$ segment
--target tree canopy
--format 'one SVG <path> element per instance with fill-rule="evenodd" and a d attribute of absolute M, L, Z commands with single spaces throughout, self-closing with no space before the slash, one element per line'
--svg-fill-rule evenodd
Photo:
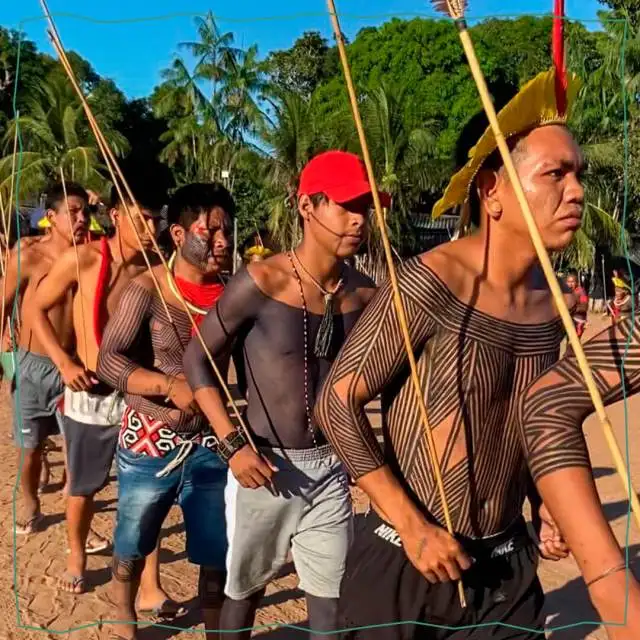
<path fill-rule="evenodd" d="M 261 56 L 257 46 L 238 47 L 233 33 L 221 31 L 211 13 L 195 21 L 192 40 L 175 44 L 175 57 L 148 99 L 129 100 L 112 80 L 101 76 L 88 61 L 70 51 L 72 65 L 102 127 L 129 171 L 155 164 L 163 168 L 163 182 L 176 186 L 195 180 L 225 180 L 238 200 L 240 239 L 268 227 L 274 238 L 285 246 L 292 243 L 299 228 L 294 195 L 300 169 L 314 154 L 332 147 L 360 152 L 336 47 L 318 32 L 305 31 L 290 48 Z M 455 29 L 446 21 L 416 18 L 411 20 L 391 19 L 378 27 L 363 27 L 346 49 L 361 99 L 362 114 L 379 183 L 395 196 L 388 219 L 395 247 L 401 252 L 416 250 L 411 221 L 438 198 L 455 167 L 456 143 L 462 129 L 482 107 Z M 575 22 L 567 25 L 568 66 L 582 77 L 584 84 L 571 123 L 590 163 L 585 181 L 589 203 L 584 227 L 565 257 L 574 265 L 589 266 L 598 245 L 620 250 L 622 213 L 625 201 L 624 169 L 625 111 L 622 88 L 626 89 L 629 150 L 628 230 L 634 232 L 640 221 L 640 6 L 639 0 L 603 0 L 602 27 L 594 32 Z M 59 166 L 96 189 L 107 190 L 110 182 L 79 104 L 58 63 L 19 33 L 0 28 L 0 190 L 7 191 L 15 124 L 12 101 L 19 70 L 17 101 L 24 147 L 22 198 L 37 195 L 56 174 Z M 525 16 L 513 20 L 489 19 L 470 29 L 494 101 L 504 102 L 537 73 L 550 66 L 551 19 Z M 628 30 L 622 22 L 609 22 L 611 18 L 628 20 Z M 619 63 L 624 44 L 626 68 Z"/>

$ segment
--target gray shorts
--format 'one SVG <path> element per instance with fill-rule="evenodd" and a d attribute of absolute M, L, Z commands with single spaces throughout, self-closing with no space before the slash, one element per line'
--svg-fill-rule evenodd
<path fill-rule="evenodd" d="M 116 425 L 111 426 L 93 425 L 78 422 L 67 416 L 63 417 L 63 428 L 67 451 L 67 459 L 69 478 L 69 496 L 92 496 L 108 484 L 110 471 L 114 460 L 120 426 Z"/>
<path fill-rule="evenodd" d="M 230 470 L 225 494 L 228 543 L 226 595 L 235 600 L 243 599 L 259 591 L 269 583 L 286 563 L 290 550 L 302 591 L 317 597 L 338 598 L 348 550 L 353 536 L 353 511 L 347 476 L 342 466 L 328 444 L 317 449 L 299 450 L 264 449 L 262 453 L 280 470 L 274 474 L 275 496 L 266 488 L 248 489 L 241 487 Z"/>
<path fill-rule="evenodd" d="M 17 446 L 28 449 L 36 449 L 50 436 L 60 433 L 61 417 L 58 406 L 64 391 L 64 384 L 56 367 L 48 357 L 19 349 L 16 354 L 16 362 L 17 370 L 12 382 L 13 417 L 14 437 Z"/>
<path fill-rule="evenodd" d="M 122 398 L 120 394 L 104 386 L 99 392 L 73 392 L 66 388 L 65 393 L 65 402 L 63 424 L 64 435 L 67 449 L 67 460 L 69 475 L 69 496 L 92 496 L 107 485 L 117 446 L 122 414 L 121 410 Z"/>

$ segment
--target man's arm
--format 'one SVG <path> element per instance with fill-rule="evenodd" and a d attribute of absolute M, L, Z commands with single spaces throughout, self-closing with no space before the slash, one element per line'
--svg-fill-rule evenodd
<path fill-rule="evenodd" d="M 365 406 L 386 387 L 407 364 L 407 356 L 394 305 L 391 286 L 388 280 L 374 296 L 348 337 L 324 384 L 315 409 L 316 420 L 357 485 L 367 494 L 376 508 L 395 528 L 402 539 L 405 552 L 414 565 L 432 582 L 459 578 L 461 569 L 468 568 L 469 562 L 458 543 L 442 529 L 427 522 L 388 467 L 365 412 Z M 417 271 L 415 267 L 400 271 L 399 282 L 414 351 L 422 346 L 435 329 L 434 315 L 424 308 L 429 304 L 431 277 L 424 268 Z"/>
<path fill-rule="evenodd" d="M 602 510 L 592 473 L 588 452 L 582 429 L 582 422 L 594 409 L 573 351 L 569 351 L 557 364 L 532 383 L 521 400 L 519 416 L 522 439 L 528 463 L 538 490 L 573 554 L 587 584 L 612 568 L 624 564 L 624 557 Z M 629 337 L 631 341 L 625 364 L 625 384 L 627 396 L 640 392 L 640 324 L 624 321 L 596 335 L 583 346 L 605 405 L 609 405 L 623 398 L 623 384 L 620 369 Z M 597 581 L 590 588 L 590 596 L 603 619 L 611 622 L 622 621 L 624 610 L 626 578 L 624 572 L 617 572 Z M 631 577 L 629 612 L 630 628 L 618 630 L 613 628 L 608 631 L 611 638 L 640 637 L 640 589 L 637 582 Z M 628 635 L 631 628 L 636 635 Z"/>
<path fill-rule="evenodd" d="M 24 288 L 32 274 L 33 270 L 37 263 L 35 253 L 28 248 L 34 243 L 28 243 L 24 240 L 20 240 L 20 259 L 18 259 L 18 247 L 16 246 L 11 250 L 6 272 L 4 278 L 0 278 L 0 290 L 4 296 L 4 326 L 7 326 L 7 320 L 12 317 L 14 300 Z"/>
<path fill-rule="evenodd" d="M 76 363 L 73 357 L 65 351 L 48 316 L 48 312 L 57 305 L 61 303 L 69 292 L 77 287 L 76 254 L 73 247 L 64 251 L 60 257 L 54 261 L 50 271 L 37 285 L 33 300 L 27 311 L 33 315 L 33 332 L 59 371 L 66 385 L 75 391 L 87 390 L 94 384 L 85 368 Z"/>
<path fill-rule="evenodd" d="M 248 269 L 243 269 L 230 279 L 222 295 L 203 321 L 200 327 L 202 337 L 220 373 L 226 370 L 223 366 L 228 361 L 235 337 L 243 325 L 255 318 L 260 307 L 264 302 L 264 295 L 250 275 Z M 218 379 L 198 338 L 194 337 L 188 345 L 183 358 L 184 371 L 197 403 L 207 418 L 218 438 L 223 442 L 237 431 L 229 417 Z M 250 446 L 246 445 L 234 453 L 229 462 L 232 471 L 243 487 L 255 488 L 268 484 L 274 469 L 266 459 L 255 454 Z M 254 272 L 260 269 L 261 265 L 250 271 Z"/>

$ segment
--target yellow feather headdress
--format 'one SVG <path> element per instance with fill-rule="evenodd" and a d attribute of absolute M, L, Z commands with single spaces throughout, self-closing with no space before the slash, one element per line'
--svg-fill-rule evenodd
<path fill-rule="evenodd" d="M 105 232 L 103 228 L 94 216 L 90 216 L 90 218 L 88 230 L 93 233 L 104 234 Z M 51 223 L 45 215 L 39 221 L 37 226 L 41 229 L 45 229 L 51 227 Z"/>
<path fill-rule="evenodd" d="M 498 114 L 500 128 L 506 140 L 537 127 L 552 124 L 566 123 L 567 116 L 581 86 L 579 78 L 573 74 L 567 73 L 567 107 L 564 114 L 558 109 L 556 94 L 556 72 L 553 68 L 538 75 L 526 84 Z M 471 186 L 477 174 L 485 161 L 498 147 L 492 129 L 488 126 L 477 144 L 470 150 L 468 163 L 453 176 L 443 196 L 434 206 L 432 213 L 434 219 L 456 206 L 465 204 L 468 200 Z"/>

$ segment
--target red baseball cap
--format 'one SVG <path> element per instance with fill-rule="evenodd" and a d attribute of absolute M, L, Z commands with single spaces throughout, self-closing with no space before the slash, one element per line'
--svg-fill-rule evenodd
<path fill-rule="evenodd" d="M 318 193 L 324 193 L 333 201 L 340 204 L 349 202 L 372 191 L 364 164 L 359 157 L 354 154 L 342 151 L 332 150 L 320 154 L 311 159 L 303 169 L 301 173 L 298 194 L 312 195 Z M 380 200 L 383 207 L 389 208 L 391 201 L 391 196 L 387 193 L 379 191 Z"/>

